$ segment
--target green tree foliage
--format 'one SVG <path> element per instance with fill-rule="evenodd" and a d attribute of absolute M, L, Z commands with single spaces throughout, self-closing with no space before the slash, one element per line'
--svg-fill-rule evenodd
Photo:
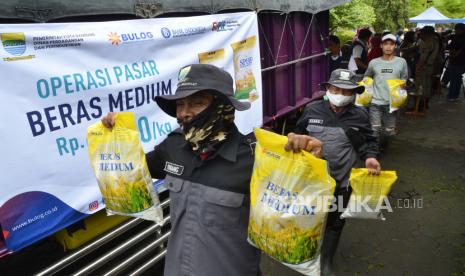
<path fill-rule="evenodd" d="M 465 1 L 463 0 L 437 0 L 432 2 L 434 2 L 435 9 L 436 8 L 442 13 L 447 16 L 451 18 L 461 18 L 465 17 Z"/>
<path fill-rule="evenodd" d="M 465 2 L 462 0 L 409 0 L 409 17 L 413 17 L 420 14 L 425 10 L 430 7 L 434 7 L 446 16 L 452 18 L 461 18 L 465 17 Z"/>
<path fill-rule="evenodd" d="M 408 19 L 418 15 L 430 7 L 434 7 L 446 16 L 453 18 L 463 18 L 465 15 L 465 0 L 353 0 L 352 2 L 330 10 L 331 28 L 334 31 L 345 29 L 355 29 L 368 26 L 372 26 L 378 32 L 386 30 L 395 31 L 409 26 Z"/>
<path fill-rule="evenodd" d="M 376 19 L 375 14 L 373 7 L 367 4 L 368 0 L 354 0 L 349 3 L 335 8 L 330 10 L 330 22 L 332 30 L 343 29 L 354 29 L 366 26 L 370 26 L 374 23 Z"/>
<path fill-rule="evenodd" d="M 408 20 L 408 16 L 409 0 L 385 0 L 381 1 L 377 0 L 373 0 L 372 3 L 376 16 L 376 20 L 373 25 L 374 29 L 378 32 L 385 30 L 395 31 L 399 29 L 403 29 L 407 24 Z"/>
<path fill-rule="evenodd" d="M 339 28 L 337 31 L 333 32 L 336 36 L 340 39 L 341 45 L 344 44 L 349 41 L 353 41 L 352 40 L 356 34 L 355 31 L 348 29 L 343 29 Z"/>
<path fill-rule="evenodd" d="M 409 0 L 408 3 L 409 1 L 408 18 L 413 17 L 418 15 L 424 11 L 428 8 L 432 6 L 432 0 L 426 1 L 428 0 Z"/>

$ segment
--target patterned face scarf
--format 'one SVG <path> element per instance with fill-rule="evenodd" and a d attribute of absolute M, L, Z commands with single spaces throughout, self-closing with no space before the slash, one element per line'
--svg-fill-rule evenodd
<path fill-rule="evenodd" d="M 210 106 L 193 118 L 190 122 L 182 124 L 182 128 L 186 139 L 189 143 L 194 151 L 198 153 L 203 153 L 212 151 L 223 141 L 227 138 L 230 130 L 234 123 L 234 107 L 225 99 L 216 96 Z"/>

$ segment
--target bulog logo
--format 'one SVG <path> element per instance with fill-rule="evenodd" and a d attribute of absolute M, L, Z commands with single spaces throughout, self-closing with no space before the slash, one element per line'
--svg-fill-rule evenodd
<path fill-rule="evenodd" d="M 154 38 L 153 34 L 150 32 L 129 33 L 124 33 L 120 35 L 116 32 L 111 32 L 108 34 L 109 40 L 113 45 L 118 45 L 122 43 L 128 43 L 142 41 L 146 40 L 150 40 Z"/>

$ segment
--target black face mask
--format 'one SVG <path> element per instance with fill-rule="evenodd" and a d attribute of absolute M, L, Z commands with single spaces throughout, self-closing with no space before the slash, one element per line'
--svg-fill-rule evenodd
<path fill-rule="evenodd" d="M 212 151 L 227 138 L 229 131 L 234 124 L 234 115 L 235 109 L 229 102 L 229 101 L 220 97 L 215 97 L 213 101 L 209 106 L 190 121 L 181 125 L 186 139 L 189 143 L 194 151 L 198 153 L 202 153 Z"/>

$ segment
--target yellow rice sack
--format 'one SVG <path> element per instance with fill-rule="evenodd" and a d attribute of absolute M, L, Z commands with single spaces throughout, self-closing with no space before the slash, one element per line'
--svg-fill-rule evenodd
<path fill-rule="evenodd" d="M 154 221 L 161 224 L 163 221 L 163 215 L 158 196 L 154 190 L 152 179 L 148 170 L 143 150 L 139 140 L 139 134 L 137 130 L 134 118 L 134 114 L 130 112 L 123 112 L 116 115 L 115 125 L 112 130 L 105 128 L 100 121 L 88 127 L 87 134 L 90 161 L 105 203 L 108 214 L 114 214 L 131 216 Z"/>
<path fill-rule="evenodd" d="M 406 104 L 408 95 L 406 90 L 401 87 L 405 84 L 405 80 L 395 79 L 397 80 L 387 80 L 388 86 L 389 86 L 390 96 L 390 111 L 391 113 Z"/>
<path fill-rule="evenodd" d="M 351 218 L 374 219 L 378 219 L 385 220 L 385 219 L 381 211 L 384 209 L 392 211 L 390 204 L 387 197 L 393 185 L 397 179 L 396 171 L 381 171 L 380 175 L 375 175 L 369 174 L 368 170 L 364 168 L 355 168 L 351 170 L 350 185 L 353 190 L 346 210 L 342 213 L 341 218 Z"/>
<path fill-rule="evenodd" d="M 371 102 L 373 95 L 373 79 L 369 77 L 365 77 L 362 81 L 357 84 L 365 86 L 365 91 L 361 94 L 356 94 L 356 96 L 355 105 L 360 106 L 369 106 Z"/>
<path fill-rule="evenodd" d="M 209 64 L 214 65 L 222 69 L 225 65 L 225 50 L 223 49 L 219 49 L 212 51 L 199 53 L 198 55 L 199 63 L 202 64 Z"/>
<path fill-rule="evenodd" d="M 256 88 L 256 84 L 255 77 L 253 73 L 253 64 L 259 63 L 261 60 L 254 60 L 254 53 L 253 53 L 257 38 L 256 36 L 251 36 L 241 41 L 233 43 L 231 45 L 233 52 L 234 75 L 235 81 L 235 93 L 234 97 L 238 99 L 247 99 L 252 102 L 258 98 L 258 94 Z"/>
<path fill-rule="evenodd" d="M 255 129 L 254 132 L 257 139 L 254 168 L 251 181 L 251 207 L 248 231 L 248 238 L 249 242 L 273 258 L 290 267 L 306 275 L 319 275 L 320 271 L 319 255 L 328 209 L 332 200 L 335 187 L 335 180 L 330 177 L 325 160 L 319 159 L 304 151 L 298 153 L 284 151 L 284 147 L 287 142 L 287 137 L 260 129 Z"/>

